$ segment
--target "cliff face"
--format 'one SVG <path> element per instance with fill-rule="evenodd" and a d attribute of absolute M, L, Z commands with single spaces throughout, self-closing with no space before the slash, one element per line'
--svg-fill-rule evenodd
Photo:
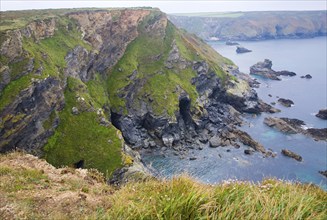
<path fill-rule="evenodd" d="M 73 165 L 77 167 L 96 168 L 110 176 L 114 170 L 131 162 L 121 149 L 128 149 L 126 144 L 134 149 L 147 148 L 167 148 L 182 153 L 190 143 L 195 145 L 208 142 L 212 137 L 217 145 L 233 145 L 237 147 L 244 144 L 264 153 L 265 149 L 246 134 L 235 127 L 241 122 L 238 116 L 239 112 L 253 112 L 270 111 L 271 107 L 262 103 L 246 82 L 231 75 L 230 71 L 237 75 L 237 70 L 230 61 L 222 57 L 200 39 L 178 29 L 168 21 L 166 15 L 157 10 L 131 9 L 123 10 L 65 11 L 49 18 L 34 21 L 20 28 L 14 28 L 1 32 L 0 128 L 0 152 L 16 149 L 21 149 L 46 158 L 53 166 Z M 136 156 L 129 150 L 129 155 Z"/>
<path fill-rule="evenodd" d="M 187 16 L 178 16 L 170 15 L 169 17 L 175 25 L 199 36 L 204 39 L 209 40 L 213 37 L 225 40 L 262 40 L 269 39 L 292 38 L 306 38 L 318 36 L 325 36 L 327 33 L 327 26 L 326 11 L 311 11 L 303 12 L 249 12 L 225 14 L 214 14 Z"/>

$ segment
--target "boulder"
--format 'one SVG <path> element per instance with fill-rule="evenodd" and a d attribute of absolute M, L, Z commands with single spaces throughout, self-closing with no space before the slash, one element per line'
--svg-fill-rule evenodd
<path fill-rule="evenodd" d="M 244 153 L 247 155 L 251 155 L 255 152 L 254 151 L 253 149 L 248 149 L 244 150 Z"/>
<path fill-rule="evenodd" d="M 252 50 L 250 50 L 241 46 L 237 46 L 236 52 L 239 54 L 239 53 L 243 53 L 252 52 Z"/>
<path fill-rule="evenodd" d="M 72 113 L 73 115 L 77 115 L 79 112 L 78 108 L 76 107 L 72 107 Z"/>
<path fill-rule="evenodd" d="M 169 134 L 166 134 L 162 136 L 162 140 L 164 144 L 166 147 L 170 147 L 171 148 L 173 144 L 174 138 L 173 136 Z"/>
<path fill-rule="evenodd" d="M 295 104 L 294 103 L 293 101 L 289 99 L 279 98 L 278 101 L 279 103 L 286 107 L 290 107 Z"/>
<path fill-rule="evenodd" d="M 211 138 L 210 138 L 209 142 L 209 146 L 213 148 L 219 147 L 221 145 L 221 141 L 220 137 L 216 136 L 215 136 Z"/>
<path fill-rule="evenodd" d="M 284 149 L 280 152 L 282 152 L 282 154 L 288 157 L 290 157 L 296 160 L 301 162 L 302 161 L 302 157 L 299 155 L 289 150 L 285 149 Z"/>
<path fill-rule="evenodd" d="M 323 109 L 319 110 L 319 111 L 315 116 L 322 119 L 327 120 L 327 109 Z"/>

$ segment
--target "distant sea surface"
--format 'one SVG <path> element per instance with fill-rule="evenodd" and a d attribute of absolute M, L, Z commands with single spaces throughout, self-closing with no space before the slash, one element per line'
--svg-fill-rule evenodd
<path fill-rule="evenodd" d="M 270 148 L 277 153 L 277 158 L 263 158 L 260 152 L 250 156 L 243 153 L 244 148 L 236 149 L 232 147 L 211 148 L 207 147 L 201 151 L 197 150 L 190 151 L 190 155 L 186 159 L 181 159 L 177 156 L 171 155 L 164 157 L 160 154 L 150 155 L 143 155 L 144 161 L 158 171 L 162 176 L 169 177 L 183 173 L 187 173 L 203 182 L 217 183 L 227 179 L 233 179 L 254 181 L 259 181 L 265 178 L 270 177 L 286 180 L 316 183 L 327 191 L 327 179 L 317 172 L 327 169 L 327 143 L 323 141 L 316 141 L 301 134 L 287 135 L 265 125 L 262 120 L 268 115 L 264 113 L 256 117 L 249 115 L 243 115 L 247 125 L 241 128 L 247 132 L 255 139 L 264 145 L 266 149 Z M 261 85 L 256 91 L 261 99 L 268 103 L 277 102 L 276 107 L 282 111 L 271 116 L 280 117 L 296 118 L 304 121 L 308 127 L 323 128 L 327 127 L 327 121 L 314 117 L 319 109 L 327 108 L 327 69 L 326 65 L 327 55 L 327 37 L 319 37 L 310 39 L 286 40 L 248 41 L 238 42 L 243 46 L 254 52 L 239 54 L 235 52 L 237 46 L 228 46 L 223 42 L 208 42 L 212 47 L 224 56 L 232 60 L 239 68 L 241 72 L 248 73 L 250 66 L 267 58 L 272 60 L 274 70 L 287 70 L 297 73 L 295 77 L 282 77 L 282 81 L 275 81 L 267 79 L 257 78 Z M 303 161 L 299 162 L 281 155 L 281 149 L 286 148 L 302 155 Z M 295 105 L 289 108 L 283 107 L 277 103 L 278 97 L 294 100 Z M 310 74 L 313 79 L 303 79 L 299 76 Z M 188 160 L 193 156 L 198 159 L 193 161 Z"/>

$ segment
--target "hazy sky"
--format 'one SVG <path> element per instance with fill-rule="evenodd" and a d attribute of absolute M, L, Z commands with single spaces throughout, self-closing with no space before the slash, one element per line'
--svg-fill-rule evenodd
<path fill-rule="evenodd" d="M 125 7 L 146 6 L 157 7 L 166 13 L 199 12 L 233 11 L 245 11 L 290 10 L 327 10 L 327 5 L 326 0 L 302 0 L 298 1 L 292 0 L 280 1 L 258 0 L 243 1 L 241 0 L 228 0 L 194 1 L 196 0 L 186 1 L 177 0 L 169 1 L 164 0 L 158 1 L 113 1 L 109 0 L 95 1 L 69 1 L 61 0 L 57 1 L 47 0 L 32 1 L 26 0 L 27 1 L 11 0 L 0 0 L 1 7 L 1 11 L 12 10 L 37 9 L 56 8 L 69 8 L 92 7 Z"/>

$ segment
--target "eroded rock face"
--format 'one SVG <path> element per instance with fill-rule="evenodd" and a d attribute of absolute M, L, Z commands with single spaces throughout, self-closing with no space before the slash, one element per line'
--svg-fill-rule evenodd
<path fill-rule="evenodd" d="M 93 63 L 96 56 L 95 54 L 91 52 L 89 53 L 86 49 L 81 46 L 77 46 L 71 51 L 66 55 L 65 59 L 67 63 L 67 67 L 65 70 L 65 74 L 67 78 L 68 76 L 81 79 L 84 82 L 86 82 L 91 78 L 92 74 L 89 70 Z"/>
<path fill-rule="evenodd" d="M 15 58 L 21 56 L 22 52 L 23 54 L 22 43 L 22 35 L 20 31 L 19 30 L 15 30 L 13 31 L 7 32 L 6 40 L 2 43 L 0 51 L 1 56 L 4 56 L 8 58 L 10 63 L 12 61 L 15 59 Z"/>
<path fill-rule="evenodd" d="M 28 152 L 36 152 L 41 153 L 40 149 L 45 143 L 48 137 L 52 135 L 59 122 L 57 116 L 54 116 L 52 120 L 48 121 L 49 127 L 45 128 L 43 123 L 50 118 L 50 114 L 56 115 L 56 111 L 60 111 L 64 105 L 63 89 L 59 81 L 50 77 L 46 79 L 34 82 L 31 87 L 21 92 L 18 99 L 15 100 L 1 112 L 0 116 L 2 120 L 0 130 L 0 136 L 2 137 L 0 141 L 0 152 L 5 152 L 14 149 L 22 149 Z"/>
<path fill-rule="evenodd" d="M 123 55 L 128 44 L 134 40 L 138 35 L 137 27 L 141 22 L 150 12 L 149 10 L 120 10 L 114 11 L 100 10 L 95 13 L 92 11 L 84 11 L 71 13 L 69 17 L 77 21 L 81 31 L 83 32 L 83 39 L 88 42 L 98 51 L 98 55 L 93 63 L 92 69 L 98 72 L 102 72 L 108 68 L 112 67 Z M 163 19 L 152 25 L 160 25 L 165 26 L 167 21 Z"/>
<path fill-rule="evenodd" d="M 54 35 L 56 28 L 56 19 L 54 18 L 48 18 L 50 19 L 38 20 L 33 22 L 28 25 L 27 26 L 27 27 L 22 30 L 22 34 L 27 37 L 32 37 L 35 39 L 34 40 L 38 41 L 42 39 L 50 37 Z"/>

